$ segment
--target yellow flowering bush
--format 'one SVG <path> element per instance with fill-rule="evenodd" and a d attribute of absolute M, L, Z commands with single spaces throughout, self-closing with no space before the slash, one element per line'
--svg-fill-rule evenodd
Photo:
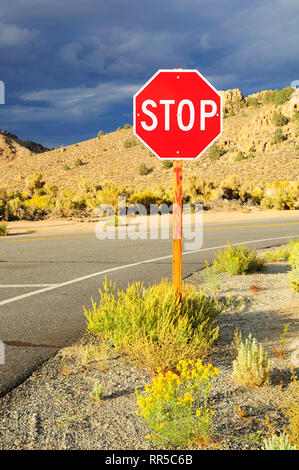
<path fill-rule="evenodd" d="M 157 371 L 158 375 L 152 379 L 152 385 L 145 385 L 145 395 L 136 391 L 138 407 L 136 413 L 146 419 L 151 432 L 146 438 L 151 439 L 159 445 L 175 447 L 191 444 L 193 440 L 198 439 L 206 440 L 211 435 L 213 411 L 208 406 L 209 397 L 213 380 L 218 374 L 218 369 L 209 364 L 203 365 L 201 360 L 180 360 L 176 367 L 176 372 L 168 370 L 165 374 L 159 367 Z"/>

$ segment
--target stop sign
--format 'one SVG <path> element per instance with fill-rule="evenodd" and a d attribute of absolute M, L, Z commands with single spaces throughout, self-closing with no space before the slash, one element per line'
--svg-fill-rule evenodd
<path fill-rule="evenodd" d="M 134 133 L 153 153 L 161 159 L 170 159 L 177 160 L 196 159 L 222 134 L 222 98 L 218 91 L 196 70 L 160 70 L 134 95 Z"/>

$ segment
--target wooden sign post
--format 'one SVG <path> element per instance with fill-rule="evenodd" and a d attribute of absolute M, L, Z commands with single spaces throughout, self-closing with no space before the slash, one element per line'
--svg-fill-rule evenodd
<path fill-rule="evenodd" d="M 182 161 L 175 160 L 173 168 L 174 168 L 174 195 L 173 218 L 173 286 L 175 291 L 177 295 L 180 300 L 182 299 Z"/>

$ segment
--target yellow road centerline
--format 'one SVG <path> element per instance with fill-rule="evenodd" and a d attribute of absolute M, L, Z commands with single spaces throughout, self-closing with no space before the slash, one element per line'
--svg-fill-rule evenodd
<path fill-rule="evenodd" d="M 46 237 L 34 238 L 30 238 L 10 240 L 6 238 L 3 240 L 9 243 L 36 241 L 59 240 L 65 239 L 88 238 L 95 238 L 95 234 L 90 235 L 81 235 L 59 236 L 52 237 L 50 236 Z M 282 226 L 288 226 L 299 225 L 299 222 L 288 222 L 290 223 L 266 224 L 260 224 L 236 226 L 207 227 L 203 227 L 203 231 L 214 230 L 232 229 L 255 228 L 267 227 Z M 146 232 L 147 234 L 152 233 L 160 233 L 168 231 L 166 230 L 155 230 L 150 232 L 148 231 Z M 199 230 L 202 228 L 197 227 L 195 230 Z M 172 229 L 168 230 L 171 234 Z M 145 232 L 140 232 L 143 233 Z"/>

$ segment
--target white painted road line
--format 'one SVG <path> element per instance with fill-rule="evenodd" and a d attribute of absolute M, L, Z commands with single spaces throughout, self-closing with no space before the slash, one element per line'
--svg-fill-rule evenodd
<path fill-rule="evenodd" d="M 150 263 L 163 260 L 172 258 L 172 255 L 168 255 L 162 257 L 146 260 L 141 261 L 113 268 L 108 269 L 98 272 L 83 276 L 72 280 L 57 284 L 24 294 L 7 299 L 0 302 L 0 306 L 4 305 L 33 296 L 70 285 L 105 274 L 142 265 L 143 264 Z M 288 236 L 271 238 L 255 240 L 243 242 L 236 243 L 230 244 L 234 246 L 240 245 L 244 245 L 261 242 L 294 238 L 297 236 L 291 235 L 293 236 Z M 183 252 L 183 256 L 195 253 L 215 250 L 225 248 L 228 244 L 219 246 Z"/>
<path fill-rule="evenodd" d="M 59 284 L 55 283 L 57 284 L 14 284 L 0 285 L 0 288 L 20 288 L 37 287 L 43 287 L 54 286 L 58 286 Z"/>

